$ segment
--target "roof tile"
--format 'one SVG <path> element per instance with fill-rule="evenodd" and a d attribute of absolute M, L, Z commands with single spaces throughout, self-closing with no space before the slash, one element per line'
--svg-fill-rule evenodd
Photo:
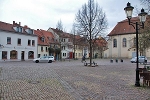
<path fill-rule="evenodd" d="M 129 23 L 127 19 L 124 20 L 119 22 L 118 22 L 116 26 L 114 28 L 108 35 L 108 36 L 119 35 L 128 34 L 132 34 L 136 32 L 136 31 L 132 25 L 129 25 Z M 136 23 L 134 22 L 139 22 L 139 18 L 137 17 L 133 17 L 132 19 L 131 17 L 131 22 Z M 149 19 L 149 16 L 146 18 Z"/>

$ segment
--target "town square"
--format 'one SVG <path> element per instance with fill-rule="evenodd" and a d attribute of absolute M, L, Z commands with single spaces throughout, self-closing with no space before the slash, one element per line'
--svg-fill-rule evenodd
<path fill-rule="evenodd" d="M 74 60 L 58 61 L 50 63 L 36 63 L 32 61 L 18 61 L 0 62 L 0 96 L 1 100 L 150 100 L 150 91 L 149 87 L 143 86 L 143 82 L 140 78 L 140 83 L 141 87 L 135 87 L 134 82 L 135 84 L 135 73 L 136 63 L 130 63 L 130 59 L 123 59 L 122 63 L 118 58 L 118 62 L 113 61 L 112 64 L 109 59 L 94 59 L 95 62 L 97 62 L 98 66 L 94 67 L 83 66 L 85 65 L 81 61 L 81 59 L 78 60 Z M 144 65 L 140 63 L 139 67 L 144 67 Z"/>
<path fill-rule="evenodd" d="M 116 1 L 118 0 L 35 0 L 2 0 L 0 3 L 0 100 L 150 100 L 150 24 L 150 0 L 134 0 L 130 1 L 124 0 Z"/>

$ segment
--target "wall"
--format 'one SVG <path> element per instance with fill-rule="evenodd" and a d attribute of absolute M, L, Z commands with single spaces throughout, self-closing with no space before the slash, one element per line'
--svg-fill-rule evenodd
<path fill-rule="evenodd" d="M 46 56 L 47 55 L 48 57 L 49 53 L 48 48 L 50 47 L 47 46 L 44 46 L 38 45 L 38 54 L 40 54 L 40 57 L 45 55 Z M 43 52 L 41 51 L 41 47 L 43 47 Z M 47 53 L 46 51 L 46 47 L 47 47 Z"/>
<path fill-rule="evenodd" d="M 132 53 L 135 52 L 135 48 L 130 49 L 133 43 L 131 39 L 133 39 L 135 36 L 135 34 L 124 34 L 126 35 L 122 35 L 110 36 L 110 39 L 108 41 L 108 49 L 104 51 L 104 56 L 110 58 L 132 58 Z M 127 46 L 125 47 L 123 47 L 123 38 L 126 38 L 127 40 Z M 117 47 L 113 47 L 113 39 L 117 39 Z"/>
<path fill-rule="evenodd" d="M 37 56 L 37 36 L 25 35 L 23 34 L 25 33 L 21 34 L 8 32 L 2 31 L 0 31 L 0 36 L 1 34 L 0 39 L 0 44 L 1 44 L 4 46 L 0 48 L 0 53 L 1 57 L 0 55 L 0 60 L 2 60 L 2 51 L 7 51 L 7 60 L 10 60 L 10 51 L 15 50 L 18 52 L 17 59 L 15 60 L 21 60 L 21 52 L 24 51 L 24 60 L 29 60 L 28 57 L 28 52 L 30 51 L 34 51 L 34 58 L 38 57 Z M 35 46 L 28 46 L 28 39 L 33 40 L 35 40 Z M 11 44 L 7 44 L 7 37 L 11 37 Z M 19 47 L 17 43 L 18 39 L 19 37 L 21 40 L 21 44 Z"/>

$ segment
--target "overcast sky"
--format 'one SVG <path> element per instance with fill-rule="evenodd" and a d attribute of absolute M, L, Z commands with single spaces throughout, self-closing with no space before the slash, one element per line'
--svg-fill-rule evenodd
<path fill-rule="evenodd" d="M 63 27 L 68 32 L 70 32 L 73 23 L 75 18 L 75 15 L 82 6 L 84 4 L 88 2 L 88 0 L 0 0 L 0 21 L 12 24 L 13 22 L 14 21 L 18 23 L 19 23 L 20 21 L 22 26 L 26 25 L 31 28 L 34 29 L 40 29 L 47 30 L 49 27 L 56 28 L 57 23 L 60 19 L 62 21 Z M 103 10 L 106 14 L 108 22 L 108 32 L 105 34 L 107 34 L 114 28 L 117 23 L 118 22 L 124 20 L 126 17 L 124 10 L 124 7 L 126 7 L 127 2 L 130 2 L 132 6 L 140 6 L 140 0 L 94 0 L 97 1 L 99 5 Z"/>

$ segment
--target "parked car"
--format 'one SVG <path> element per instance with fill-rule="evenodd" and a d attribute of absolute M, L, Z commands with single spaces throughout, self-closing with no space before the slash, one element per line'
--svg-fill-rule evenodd
<path fill-rule="evenodd" d="M 147 63 L 147 57 L 143 56 L 139 56 L 138 59 L 139 59 L 139 63 Z M 130 63 L 136 63 L 137 61 L 137 57 L 133 57 L 130 61 L 132 62 Z"/>
<path fill-rule="evenodd" d="M 42 57 L 34 59 L 32 60 L 37 63 L 42 62 L 52 63 L 53 60 L 54 62 L 54 56 L 42 56 Z"/>

